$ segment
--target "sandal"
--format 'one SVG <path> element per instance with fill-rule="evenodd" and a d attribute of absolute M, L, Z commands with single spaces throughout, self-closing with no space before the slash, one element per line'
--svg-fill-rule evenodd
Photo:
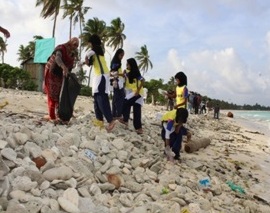
<path fill-rule="evenodd" d="M 107 132 L 111 132 L 114 127 L 115 127 L 116 123 L 117 122 L 113 121 L 106 127 Z"/>
<path fill-rule="evenodd" d="M 93 125 L 98 127 L 103 128 L 104 126 L 104 122 L 101 120 L 96 119 L 93 121 Z"/>
<path fill-rule="evenodd" d="M 124 118 L 122 118 L 118 120 L 121 124 L 125 125 L 125 129 L 128 129 L 128 122 L 126 122 L 122 119 Z"/>
<path fill-rule="evenodd" d="M 137 134 L 143 134 L 143 130 L 141 128 L 136 130 Z"/>

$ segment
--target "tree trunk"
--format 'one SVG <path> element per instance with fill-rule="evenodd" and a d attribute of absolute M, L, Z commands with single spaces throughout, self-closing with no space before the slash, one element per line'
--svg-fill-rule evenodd
<path fill-rule="evenodd" d="M 151 95 L 152 100 L 151 104 L 154 105 L 155 105 L 154 96 L 155 95 Z"/>
<path fill-rule="evenodd" d="M 69 41 L 71 39 L 72 35 L 72 17 L 71 15 L 70 20 L 69 33 Z"/>
<path fill-rule="evenodd" d="M 80 41 L 79 52 L 79 61 L 81 61 L 81 57 L 82 51 L 81 41 Z M 80 31 L 80 35 L 82 35 L 82 24 L 81 19 L 80 17 L 79 23 Z M 81 38 L 79 39 L 81 40 Z"/>
<path fill-rule="evenodd" d="M 55 35 L 56 24 L 58 13 L 59 12 L 56 12 L 55 15 L 54 19 L 53 30 L 52 36 L 54 39 Z"/>
<path fill-rule="evenodd" d="M 200 148 L 204 148 L 208 146 L 211 142 L 209 138 L 200 138 L 202 139 L 198 139 L 195 141 L 191 140 L 193 141 L 191 141 L 186 144 L 185 145 L 185 150 L 187 153 L 191 153 L 196 151 L 200 149 Z"/>

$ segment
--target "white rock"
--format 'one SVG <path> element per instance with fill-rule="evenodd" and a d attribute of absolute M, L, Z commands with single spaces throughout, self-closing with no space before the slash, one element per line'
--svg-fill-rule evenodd
<path fill-rule="evenodd" d="M 120 150 L 117 155 L 118 159 L 122 162 L 124 162 L 128 159 L 129 153 L 127 151 L 121 150 Z"/>
<path fill-rule="evenodd" d="M 55 211 L 59 211 L 60 210 L 60 206 L 57 200 L 53 199 L 50 199 L 50 203 L 49 201 L 51 209 Z"/>
<path fill-rule="evenodd" d="M 43 181 L 39 188 L 41 189 L 39 190 L 44 190 L 49 188 L 50 186 L 50 182 L 46 180 L 47 181 Z"/>
<path fill-rule="evenodd" d="M 26 192 L 31 190 L 33 188 L 37 187 L 38 183 L 36 182 L 32 182 L 30 178 L 26 176 L 19 176 L 15 178 L 12 183 L 13 189 L 16 189 L 21 190 Z"/>
<path fill-rule="evenodd" d="M 24 149 L 26 152 L 27 153 L 34 158 L 38 157 L 40 156 L 42 151 L 41 147 L 40 147 L 35 143 L 31 142 L 27 142 L 24 146 Z"/>
<path fill-rule="evenodd" d="M 42 203 L 40 200 L 36 199 L 34 199 L 30 200 L 29 202 L 27 202 L 25 206 L 26 206 L 27 212 L 32 213 L 39 213 L 43 204 Z"/>
<path fill-rule="evenodd" d="M 0 149 L 3 149 L 7 146 L 8 142 L 3 140 L 0 140 Z"/>
<path fill-rule="evenodd" d="M 125 146 L 126 142 L 121 138 L 117 138 L 115 139 L 111 142 L 115 148 L 116 147 L 118 150 L 123 150 Z"/>
<path fill-rule="evenodd" d="M 68 200 L 62 197 L 59 197 L 58 200 L 58 202 L 62 208 L 66 211 L 70 213 L 78 213 L 80 212 L 79 208 L 72 203 Z"/>
<path fill-rule="evenodd" d="M 113 159 L 112 161 L 112 165 L 119 167 L 121 167 L 122 163 L 117 159 Z"/>
<path fill-rule="evenodd" d="M 54 168 L 50 169 L 44 172 L 43 175 L 45 179 L 49 181 L 56 180 L 67 180 L 71 178 L 73 174 L 73 172 L 70 168 L 65 166 L 60 166 L 62 167 Z"/>
<path fill-rule="evenodd" d="M 24 191 L 20 190 L 15 190 L 11 191 L 9 195 L 10 197 L 19 201 L 23 203 L 24 203 L 28 202 L 31 196 L 25 193 Z"/>
<path fill-rule="evenodd" d="M 1 155 L 7 159 L 11 161 L 15 161 L 17 157 L 17 154 L 13 149 L 9 148 L 5 148 L 1 150 Z"/>
<path fill-rule="evenodd" d="M 14 136 L 16 143 L 20 145 L 24 145 L 29 139 L 29 136 L 27 134 L 19 132 L 18 132 L 14 134 Z"/>

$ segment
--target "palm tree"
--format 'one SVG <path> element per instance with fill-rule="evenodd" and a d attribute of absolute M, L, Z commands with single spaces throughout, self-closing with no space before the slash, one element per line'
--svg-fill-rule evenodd
<path fill-rule="evenodd" d="M 30 58 L 34 58 L 35 50 L 35 41 L 39 39 L 43 39 L 43 37 L 41 36 L 35 35 L 37 36 L 33 36 L 34 40 L 29 42 L 27 46 L 20 45 L 19 49 L 17 54 L 19 55 L 18 61 L 24 61 Z"/>
<path fill-rule="evenodd" d="M 123 47 L 123 43 L 126 38 L 126 35 L 124 34 L 123 33 L 125 27 L 124 22 L 123 24 L 121 20 L 118 16 L 118 18 L 112 20 L 111 22 L 111 26 L 107 27 L 107 36 L 108 38 L 107 45 L 111 47 L 115 50 L 118 48 L 122 48 Z"/>
<path fill-rule="evenodd" d="M 83 32 L 81 35 L 82 42 L 82 46 L 87 48 L 88 50 L 88 41 L 91 35 L 96 34 L 101 38 L 103 44 L 106 42 L 107 38 L 107 31 L 106 22 L 102 20 L 100 20 L 96 17 L 92 18 L 94 19 L 89 19 L 84 27 Z"/>
<path fill-rule="evenodd" d="M 82 28 L 84 25 L 85 21 L 84 16 L 88 11 L 92 7 L 83 7 L 83 4 L 84 0 L 67 0 L 63 6 L 61 8 L 65 9 L 64 10 L 63 18 L 66 18 L 68 15 L 70 19 L 70 33 L 69 38 L 71 38 L 72 32 L 72 22 L 74 27 L 79 21 L 80 33 L 82 33 Z"/>
<path fill-rule="evenodd" d="M 55 37 L 55 33 L 56 23 L 57 17 L 59 13 L 61 2 L 61 0 L 37 0 L 36 3 L 36 7 L 42 5 L 43 5 L 42 11 L 41 12 L 41 16 L 45 19 L 49 17 L 54 16 L 54 20 L 53 29 L 52 37 Z M 67 0 L 63 0 L 65 1 Z"/>
<path fill-rule="evenodd" d="M 68 15 L 69 16 L 70 22 L 70 28 L 69 37 L 71 40 L 72 34 L 72 22 L 74 27 L 79 21 L 80 34 L 82 34 L 82 27 L 84 26 L 85 22 L 84 16 L 88 11 L 92 7 L 83 7 L 83 0 L 67 0 L 62 8 L 64 9 L 63 19 L 64 17 L 65 19 Z M 81 58 L 81 46 L 80 44 L 79 51 L 79 61 Z"/>
<path fill-rule="evenodd" d="M 18 61 L 24 61 L 30 58 L 31 58 L 32 54 L 31 53 L 31 48 L 30 50 L 29 46 L 20 45 L 19 48 L 17 55 L 19 55 Z"/>
<path fill-rule="evenodd" d="M 78 79 L 78 81 L 82 86 L 83 82 L 84 82 L 88 80 L 88 76 L 86 76 L 86 71 L 84 71 L 82 67 L 81 67 L 76 74 L 76 75 Z"/>
<path fill-rule="evenodd" d="M 149 54 L 148 53 L 147 46 L 145 45 L 141 47 L 141 51 L 139 52 L 134 53 L 137 55 L 135 57 L 138 61 L 139 59 L 139 69 L 142 70 L 143 74 L 143 75 L 148 71 L 149 65 L 152 70 L 153 67 L 152 62 L 151 62 L 149 58 L 150 58 Z"/>
<path fill-rule="evenodd" d="M 2 37 L 0 37 L 0 51 L 1 55 L 2 63 L 4 63 L 4 53 L 5 53 L 7 49 L 6 50 L 7 45 L 5 41 L 4 41 Z"/>

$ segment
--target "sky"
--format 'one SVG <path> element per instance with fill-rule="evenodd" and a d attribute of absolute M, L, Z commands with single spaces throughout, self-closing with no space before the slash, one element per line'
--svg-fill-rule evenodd
<path fill-rule="evenodd" d="M 144 76 L 146 80 L 155 79 L 163 79 L 166 84 L 178 71 L 183 71 L 188 77 L 188 89 L 209 97 L 241 105 L 248 104 L 252 105 L 257 104 L 270 107 L 270 1 L 262 0 L 152 0 L 138 0 L 134 1 L 120 0 L 86 0 L 84 6 L 92 7 L 85 16 L 86 21 L 95 17 L 105 21 L 108 26 L 114 18 L 120 17 L 125 26 L 124 34 L 127 38 L 124 43 L 125 56 L 122 63 L 125 70 L 127 59 L 135 56 L 142 46 L 146 44 L 154 69 L 149 69 Z M 7 28 L 12 36 L 7 40 L 8 46 L 5 55 L 5 62 L 13 66 L 20 66 L 17 53 L 20 45 L 28 45 L 35 35 L 40 35 L 46 38 L 51 38 L 52 34 L 53 22 L 51 18 L 46 19 L 40 18 L 41 7 L 35 7 L 36 0 L 0 0 L 0 26 Z M 66 42 L 69 37 L 69 19 L 63 20 L 60 14 L 58 19 L 55 38 L 57 44 Z M 114 53 L 112 50 L 107 50 L 106 57 L 108 65 Z M 79 26 L 74 26 L 73 31 L 73 36 L 79 36 Z"/>

